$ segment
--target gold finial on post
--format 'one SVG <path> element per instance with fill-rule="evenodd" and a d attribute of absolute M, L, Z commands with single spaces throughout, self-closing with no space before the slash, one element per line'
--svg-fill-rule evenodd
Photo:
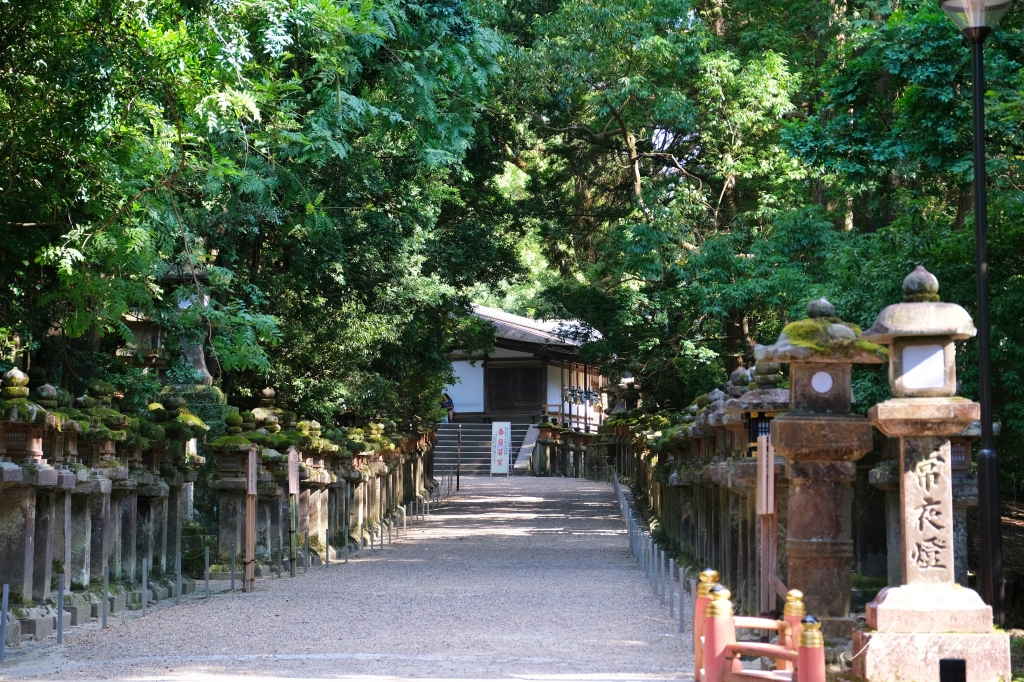
<path fill-rule="evenodd" d="M 710 597 L 710 590 L 718 584 L 720 576 L 718 572 L 711 568 L 707 568 L 698 575 L 699 581 L 697 597 Z"/>
<path fill-rule="evenodd" d="M 728 589 L 721 585 L 716 585 L 710 589 L 710 596 L 712 600 L 705 609 L 705 617 L 733 616 L 733 607 L 730 599 L 731 593 Z"/>
<path fill-rule="evenodd" d="M 787 591 L 786 599 L 786 603 L 784 607 L 784 616 L 797 616 L 802 617 L 806 615 L 806 608 L 803 599 L 803 595 L 802 591 L 795 589 Z"/>
<path fill-rule="evenodd" d="M 800 648 L 821 648 L 825 645 L 823 635 L 820 631 L 821 626 L 818 620 L 812 615 L 807 615 L 801 621 L 801 630 L 799 644 Z"/>

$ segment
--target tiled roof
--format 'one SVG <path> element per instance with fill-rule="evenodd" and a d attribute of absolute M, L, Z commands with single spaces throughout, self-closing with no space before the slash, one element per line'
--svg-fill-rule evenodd
<path fill-rule="evenodd" d="M 583 328 L 581 323 L 569 320 L 537 320 L 512 314 L 495 308 L 477 305 L 473 305 L 473 314 L 494 324 L 497 329 L 497 338 L 532 343 L 578 347 L 581 343 L 569 337 L 574 329 Z"/>

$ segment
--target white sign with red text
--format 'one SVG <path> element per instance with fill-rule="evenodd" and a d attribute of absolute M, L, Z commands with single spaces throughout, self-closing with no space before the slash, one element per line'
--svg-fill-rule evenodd
<path fill-rule="evenodd" d="M 511 428 L 511 422 L 492 422 L 492 429 L 491 454 L 491 466 L 490 471 L 491 475 L 498 474 L 508 475 L 510 470 Z"/>

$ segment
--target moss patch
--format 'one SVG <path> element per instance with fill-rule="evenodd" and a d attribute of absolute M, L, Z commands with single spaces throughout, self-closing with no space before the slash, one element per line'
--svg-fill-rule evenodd
<path fill-rule="evenodd" d="M 244 437 L 235 435 L 229 436 L 226 435 L 216 439 L 209 445 L 213 448 L 226 448 L 241 447 L 250 445 L 251 441 Z"/>
<path fill-rule="evenodd" d="M 810 318 L 789 323 L 784 329 L 783 332 L 794 346 L 807 347 L 817 351 L 824 352 L 828 350 L 830 345 L 829 336 L 829 329 L 832 323 L 838 322 L 838 318 Z"/>
<path fill-rule="evenodd" d="M 888 359 L 888 352 L 885 347 L 871 343 L 861 338 L 861 329 L 855 325 L 846 323 L 835 317 L 824 317 L 820 318 L 810 318 L 792 322 L 786 325 L 782 332 L 793 346 L 805 347 L 818 352 L 834 352 L 845 347 L 854 348 L 873 354 L 882 359 Z M 856 338 L 835 338 L 831 331 L 832 324 L 844 325 L 849 328 L 856 334 Z"/>

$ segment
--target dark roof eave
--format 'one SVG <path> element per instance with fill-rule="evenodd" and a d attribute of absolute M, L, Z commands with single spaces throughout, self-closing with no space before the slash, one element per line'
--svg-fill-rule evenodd
<path fill-rule="evenodd" d="M 546 359 L 562 359 L 580 362 L 577 345 L 541 344 L 500 338 L 495 341 L 495 347 L 510 350 L 529 352 Z M 594 366 L 589 363 L 583 363 Z"/>

